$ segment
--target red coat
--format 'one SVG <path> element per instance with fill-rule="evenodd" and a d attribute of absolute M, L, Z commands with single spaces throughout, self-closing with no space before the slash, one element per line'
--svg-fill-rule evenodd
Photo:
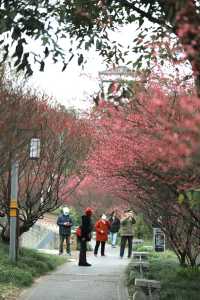
<path fill-rule="evenodd" d="M 100 219 L 100 220 L 97 221 L 95 225 L 96 233 L 96 241 L 107 241 L 108 239 L 108 235 L 110 226 L 110 222 L 109 221 Z"/>

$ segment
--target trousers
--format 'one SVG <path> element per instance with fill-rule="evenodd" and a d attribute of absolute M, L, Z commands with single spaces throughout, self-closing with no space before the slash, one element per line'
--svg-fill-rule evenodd
<path fill-rule="evenodd" d="M 87 242 L 85 240 L 81 240 L 80 238 L 80 247 L 79 260 L 79 264 L 85 264 L 87 263 L 86 256 L 87 246 Z"/>
<path fill-rule="evenodd" d="M 101 244 L 101 256 L 104 256 L 105 254 L 105 241 L 96 241 L 95 249 L 94 250 L 94 254 L 97 255 L 100 244 Z"/>
<path fill-rule="evenodd" d="M 124 256 L 125 246 L 126 248 L 126 243 L 128 240 L 128 257 L 131 257 L 132 253 L 132 246 L 133 236 L 121 236 L 120 252 L 120 257 L 123 257 Z"/>
<path fill-rule="evenodd" d="M 60 235 L 60 241 L 59 250 L 59 254 L 62 254 L 63 252 L 63 245 L 65 239 L 66 241 L 66 251 L 69 255 L 71 253 L 70 244 L 70 235 L 64 236 L 66 235 Z"/>

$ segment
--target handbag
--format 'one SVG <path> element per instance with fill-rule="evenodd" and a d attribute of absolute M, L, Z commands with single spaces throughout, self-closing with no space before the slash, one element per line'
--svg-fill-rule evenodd
<path fill-rule="evenodd" d="M 81 236 L 81 226 L 79 226 L 76 230 L 76 235 L 79 239 Z"/>

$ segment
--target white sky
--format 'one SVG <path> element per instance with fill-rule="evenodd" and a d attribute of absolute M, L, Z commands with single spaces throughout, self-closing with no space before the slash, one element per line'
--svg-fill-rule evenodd
<path fill-rule="evenodd" d="M 50 60 L 46 62 L 44 72 L 40 72 L 36 70 L 30 80 L 29 85 L 39 91 L 44 92 L 58 102 L 59 102 L 67 107 L 72 107 L 79 110 L 86 110 L 94 104 L 90 97 L 100 90 L 100 81 L 98 77 L 98 72 L 106 70 L 106 65 L 98 54 L 97 52 L 91 50 L 86 54 L 88 62 L 84 67 L 84 72 L 77 62 L 77 56 L 72 60 L 64 72 L 61 71 L 63 67 L 61 63 L 52 64 Z M 116 40 L 126 48 L 135 38 L 137 34 L 137 24 L 129 24 L 118 30 L 118 32 L 109 34 L 112 40 Z M 31 44 L 31 50 L 40 50 L 37 43 L 35 42 Z M 127 57 L 127 61 L 136 58 L 136 53 L 131 55 L 132 56 Z M 174 76 L 174 70 L 169 69 L 168 71 L 169 75 Z M 188 74 L 188 68 L 184 68 L 181 72 L 186 71 Z M 68 44 L 68 40 L 64 40 L 64 44 Z M 139 52 L 137 56 L 140 56 Z M 36 68 L 39 68 L 38 64 Z"/>
<path fill-rule="evenodd" d="M 87 63 L 83 71 L 81 67 L 79 67 L 77 63 L 77 59 L 71 62 L 64 72 L 61 73 L 62 65 L 58 63 L 54 64 L 50 63 L 46 64 L 44 72 L 35 71 L 29 83 L 32 87 L 37 89 L 43 92 L 43 91 L 51 97 L 51 96 L 56 100 L 67 107 L 73 107 L 79 109 L 86 109 L 94 103 L 88 99 L 88 96 L 92 95 L 99 90 L 98 72 L 106 69 L 106 66 L 101 57 L 94 51 L 90 51 L 88 56 L 89 58 Z M 117 39 L 120 43 L 124 45 L 128 45 L 128 42 L 134 39 L 135 35 L 135 25 L 129 25 L 117 31 L 119 32 L 112 34 L 112 39 Z"/>
<path fill-rule="evenodd" d="M 51 97 L 67 107 L 74 107 L 80 109 L 86 108 L 92 104 L 89 100 L 87 96 L 93 95 L 95 91 L 98 91 L 98 71 L 105 69 L 105 65 L 103 65 L 101 58 L 99 58 L 97 54 L 94 53 L 93 56 L 86 66 L 84 72 L 78 65 L 76 59 L 68 66 L 64 72 L 61 72 L 62 67 L 61 64 L 49 64 L 45 66 L 44 72 L 35 71 L 31 79 L 31 85 L 38 90 L 43 91 Z"/>

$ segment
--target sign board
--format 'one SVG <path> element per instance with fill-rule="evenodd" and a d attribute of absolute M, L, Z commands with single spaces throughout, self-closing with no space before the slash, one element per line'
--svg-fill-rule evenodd
<path fill-rule="evenodd" d="M 153 231 L 153 240 L 154 250 L 157 252 L 164 252 L 165 250 L 165 235 L 163 231 L 159 228 L 154 228 Z"/>
<path fill-rule="evenodd" d="M 39 159 L 40 157 L 40 139 L 38 138 L 32 138 L 30 144 L 30 159 Z"/>

